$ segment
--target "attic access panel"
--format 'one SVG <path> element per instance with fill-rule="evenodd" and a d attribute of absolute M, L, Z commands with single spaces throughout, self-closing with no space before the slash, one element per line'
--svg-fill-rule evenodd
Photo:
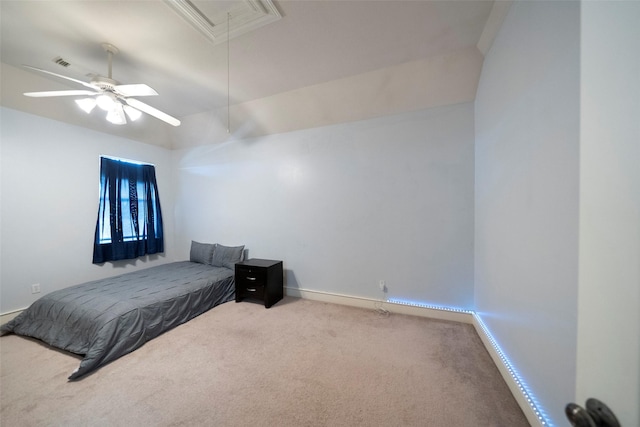
<path fill-rule="evenodd" d="M 271 0 L 217 1 L 213 2 L 209 0 L 164 0 L 172 9 L 214 44 L 224 43 L 227 39 L 227 32 L 231 38 L 244 34 L 265 25 L 281 19 L 281 15 Z M 230 20 L 229 31 L 227 29 L 228 16 Z"/>

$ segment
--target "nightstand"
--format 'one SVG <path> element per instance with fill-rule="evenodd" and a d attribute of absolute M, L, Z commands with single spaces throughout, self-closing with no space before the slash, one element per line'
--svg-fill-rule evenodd
<path fill-rule="evenodd" d="M 236 303 L 246 298 L 263 302 L 266 308 L 269 308 L 283 298 L 283 261 L 252 258 L 235 264 Z"/>

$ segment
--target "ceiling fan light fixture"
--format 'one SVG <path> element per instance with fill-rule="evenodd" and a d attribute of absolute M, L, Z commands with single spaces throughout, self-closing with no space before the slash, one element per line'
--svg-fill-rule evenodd
<path fill-rule="evenodd" d="M 129 118 L 131 121 L 135 121 L 139 119 L 141 117 L 142 113 L 142 112 L 128 105 L 123 105 L 123 108 L 126 114 Z"/>
<path fill-rule="evenodd" d="M 106 120 L 113 124 L 118 125 L 122 125 L 126 124 L 126 119 L 125 114 L 123 109 L 123 105 L 116 101 L 115 101 L 112 109 L 107 112 Z"/>
<path fill-rule="evenodd" d="M 96 98 L 81 98 L 83 99 L 79 99 L 75 100 L 76 104 L 84 111 L 88 114 L 94 109 L 97 103 L 95 99 Z"/>
<path fill-rule="evenodd" d="M 115 106 L 116 102 L 116 101 L 112 95 L 105 93 L 103 94 L 98 96 L 96 99 L 97 106 L 103 110 L 109 112 L 113 110 Z"/>

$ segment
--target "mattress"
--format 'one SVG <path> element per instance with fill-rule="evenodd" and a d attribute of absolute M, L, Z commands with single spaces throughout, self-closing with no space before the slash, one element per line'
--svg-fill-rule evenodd
<path fill-rule="evenodd" d="M 23 312 L 0 328 L 0 335 L 11 333 L 36 338 L 54 347 L 83 356 L 80 366 L 69 376 L 70 380 L 77 379 L 114 360 L 138 348 L 148 341 L 220 304 L 233 300 L 236 291 L 232 269 L 186 261 L 166 264 L 73 286 L 44 295 Z"/>

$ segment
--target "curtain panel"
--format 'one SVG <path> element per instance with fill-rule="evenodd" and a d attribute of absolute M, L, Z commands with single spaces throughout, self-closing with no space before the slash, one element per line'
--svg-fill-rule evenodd
<path fill-rule="evenodd" d="M 154 165 L 138 164 L 102 157 L 100 171 L 100 196 L 94 243 L 93 263 L 97 264 L 109 261 L 132 259 L 149 254 L 164 252 L 163 227 L 160 203 Z"/>

